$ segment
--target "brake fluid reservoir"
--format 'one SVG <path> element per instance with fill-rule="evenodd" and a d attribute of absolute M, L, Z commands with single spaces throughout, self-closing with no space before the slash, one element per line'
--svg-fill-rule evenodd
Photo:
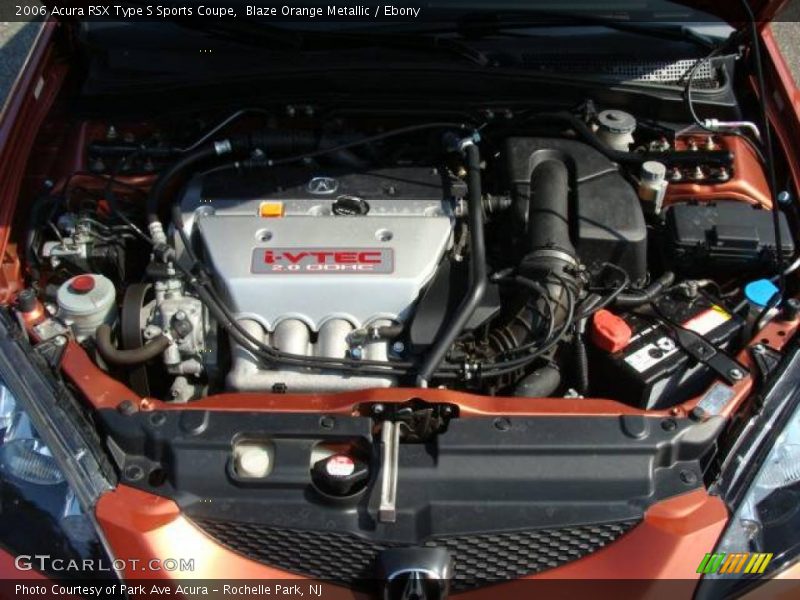
<path fill-rule="evenodd" d="M 62 284 L 57 293 L 58 315 L 64 320 L 69 323 L 78 341 L 94 336 L 96 329 L 103 323 L 112 325 L 116 319 L 116 307 L 115 303 L 116 291 L 112 282 L 103 275 L 95 274 L 83 274 L 72 278 Z"/>

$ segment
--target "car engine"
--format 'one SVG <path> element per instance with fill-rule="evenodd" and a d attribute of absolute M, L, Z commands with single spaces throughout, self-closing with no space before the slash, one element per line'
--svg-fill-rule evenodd
<path fill-rule="evenodd" d="M 275 179 L 255 178 L 206 177 L 190 182 L 181 202 L 185 236 L 199 239 L 220 292 L 250 334 L 284 352 L 311 357 L 344 358 L 348 356 L 386 362 L 393 350 L 390 335 L 412 319 L 417 298 L 433 277 L 446 252 L 452 247 L 455 206 L 464 199 L 454 182 L 432 167 L 377 170 L 354 174 L 305 170 L 282 172 Z M 229 388 L 238 391 L 259 391 L 285 388 L 302 392 L 347 390 L 394 385 L 396 378 L 381 376 L 343 377 L 334 373 L 263 369 L 252 355 L 240 347 L 233 350 L 233 364 L 226 381 Z"/>
<path fill-rule="evenodd" d="M 109 129 L 85 148 L 89 168 L 64 180 L 35 204 L 24 245 L 35 286 L 25 292 L 29 308 L 41 301 L 57 331 L 68 330 L 100 366 L 142 394 L 181 403 L 223 393 L 314 394 L 398 387 L 440 387 L 484 394 L 526 398 L 601 395 L 647 409 L 666 408 L 696 393 L 718 376 L 733 378 L 743 367 L 732 357 L 741 344 L 777 312 L 768 302 L 778 267 L 794 256 L 792 229 L 784 212 L 774 213 L 758 151 L 745 136 L 637 124 L 636 116 L 614 108 L 598 111 L 590 101 L 574 111 L 526 115 L 502 124 L 340 121 L 335 132 L 307 124 L 241 118 L 231 132 L 182 147 L 180 133 Z M 695 350 L 699 343 L 718 359 L 706 362 Z"/>

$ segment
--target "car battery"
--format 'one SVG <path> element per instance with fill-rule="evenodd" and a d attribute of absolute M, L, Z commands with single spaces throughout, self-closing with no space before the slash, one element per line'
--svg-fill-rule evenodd
<path fill-rule="evenodd" d="M 622 401 L 644 409 L 664 409 L 687 400 L 703 391 L 714 379 L 713 371 L 693 358 L 678 345 L 672 332 L 674 328 L 671 323 L 678 324 L 700 335 L 721 351 L 729 350 L 738 342 L 744 327 L 744 320 L 703 296 L 688 299 L 675 292 L 656 301 L 657 313 L 620 315 L 620 327 L 629 329 L 630 337 L 624 347 L 610 351 L 602 349 L 605 344 L 592 343 L 594 363 L 600 366 L 592 375 L 593 393 Z"/>

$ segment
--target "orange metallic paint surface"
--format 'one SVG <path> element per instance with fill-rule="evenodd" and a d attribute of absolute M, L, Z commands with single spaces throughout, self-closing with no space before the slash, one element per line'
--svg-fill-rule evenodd
<path fill-rule="evenodd" d="M 699 490 L 655 504 L 646 513 L 642 523 L 610 545 L 586 557 L 530 578 L 535 579 L 618 579 L 627 576 L 637 579 L 695 579 L 697 564 L 705 553 L 712 550 L 727 521 L 727 511 L 722 501 Z M 120 485 L 100 498 L 96 508 L 96 515 L 116 558 L 144 561 L 153 558 L 195 559 L 196 570 L 192 572 L 142 571 L 130 570 L 124 574 L 130 578 L 285 579 L 301 577 L 250 560 L 218 544 L 193 525 L 183 516 L 173 501 Z M 515 583 L 510 582 L 489 588 L 458 595 L 466 599 L 483 597 L 488 593 L 513 594 Z M 351 597 L 349 591 L 339 588 L 346 597 Z"/>
<path fill-rule="evenodd" d="M 768 182 L 763 168 L 756 154 L 748 143 L 736 136 L 713 136 L 719 142 L 724 150 L 729 150 L 734 154 L 733 173 L 729 181 L 715 184 L 671 183 L 668 188 L 665 204 L 673 204 L 680 201 L 695 200 L 710 202 L 717 200 L 738 200 L 770 209 L 772 205 Z M 680 141 L 685 144 L 690 137 L 702 141 L 700 136 L 687 136 Z"/>
<path fill-rule="evenodd" d="M 750 343 L 747 348 L 739 353 L 736 358 L 742 364 L 749 369 L 751 373 L 755 372 L 756 366 L 751 357 L 749 347 L 759 344 L 765 345 L 772 349 L 780 351 L 788 342 L 800 326 L 800 321 L 786 321 L 776 320 L 767 324 Z M 747 377 L 732 387 L 734 395 L 721 411 L 721 416 L 729 417 L 736 412 L 741 404 L 751 392 L 754 382 L 752 377 Z M 675 416 L 681 416 L 689 413 L 697 404 L 702 397 L 701 395 L 676 407 L 680 412 Z"/>
<path fill-rule="evenodd" d="M 375 389 L 333 394 L 308 394 L 230 393 L 214 395 L 186 404 L 169 404 L 156 399 L 137 397 L 133 391 L 98 368 L 80 345 L 71 340 L 62 360 L 62 370 L 84 394 L 95 408 L 114 408 L 127 399 L 136 402 L 141 410 L 200 410 L 286 412 L 310 412 L 336 414 L 354 414 L 358 405 L 377 402 L 386 403 L 405 402 L 412 399 L 458 404 L 462 417 L 490 415 L 549 416 L 565 415 L 574 416 L 639 414 L 651 416 L 685 416 L 697 405 L 702 395 L 668 410 L 654 411 L 641 410 L 612 400 L 592 398 L 520 398 L 483 396 L 450 390 L 413 388 Z M 777 320 L 769 323 L 749 345 L 764 344 L 776 350 L 781 350 L 797 329 L 800 322 Z M 733 386 L 734 395 L 721 414 L 726 417 L 734 412 L 751 391 L 754 379 L 747 377 Z M 755 368 L 749 350 L 745 349 L 736 358 L 752 372 Z"/>
<path fill-rule="evenodd" d="M 643 411 L 612 400 L 594 399 L 489 397 L 450 390 L 426 388 L 373 389 L 346 393 L 316 394 L 231 393 L 214 395 L 185 404 L 171 404 L 150 398 L 140 398 L 126 386 L 99 369 L 80 345 L 70 340 L 63 357 L 61 368 L 65 374 L 81 391 L 96 409 L 114 408 L 127 399 L 137 402 L 141 410 L 200 410 L 327 413 L 336 414 L 353 414 L 357 406 L 364 403 L 379 402 L 385 403 L 404 402 L 413 399 L 424 399 L 430 402 L 454 403 L 458 405 L 462 416 L 478 416 L 495 414 L 537 416 L 569 415 L 573 416 L 594 415 L 646 414 L 651 416 L 666 415 L 667 411 Z"/>
<path fill-rule="evenodd" d="M 51 40 L 57 26 L 56 22 L 48 21 L 43 25 L 19 79 L 12 90 L 0 120 L 0 302 L 9 302 L 21 288 L 22 282 L 20 263 L 16 250 L 10 243 L 10 228 L 21 188 L 22 177 L 37 133 L 42 123 L 49 112 L 68 70 L 66 65 L 56 61 Z"/>
<path fill-rule="evenodd" d="M 774 37 L 771 27 L 766 27 L 762 33 L 764 49 L 770 60 L 766 61 L 768 68 L 769 85 L 773 91 L 769 99 L 768 110 L 771 122 L 781 124 L 773 129 L 781 148 L 787 156 L 787 164 L 795 186 L 796 191 L 800 190 L 800 88 L 795 81 Z"/>
<path fill-rule="evenodd" d="M 75 385 L 90 401 L 93 407 L 97 409 L 106 408 L 113 408 L 125 400 L 138 400 L 137 395 L 126 386 L 97 368 L 85 351 L 77 342 L 71 340 L 67 345 L 63 355 L 62 364 L 62 369 Z"/>

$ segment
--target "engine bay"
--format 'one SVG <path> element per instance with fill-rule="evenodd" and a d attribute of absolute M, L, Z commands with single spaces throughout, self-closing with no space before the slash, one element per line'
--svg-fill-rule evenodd
<path fill-rule="evenodd" d="M 573 111 L 520 114 L 511 119 L 484 112 L 483 124 L 347 117 L 326 126 L 310 112 L 302 118 L 240 109 L 215 125 L 210 114 L 179 130 L 158 123 L 82 123 L 77 150 L 82 167 L 57 180 L 31 205 L 23 241 L 30 284 L 18 296 L 18 311 L 43 340 L 66 334 L 75 338 L 96 366 L 143 396 L 181 404 L 223 393 L 316 394 L 386 388 L 436 388 L 515 398 L 604 397 L 644 410 L 665 410 L 699 394 L 719 378 L 733 385 L 748 374 L 735 355 L 768 323 L 793 310 L 791 301 L 775 307 L 779 282 L 795 268 L 794 223 L 772 203 L 759 147 L 746 133 L 673 127 L 588 101 Z"/>

